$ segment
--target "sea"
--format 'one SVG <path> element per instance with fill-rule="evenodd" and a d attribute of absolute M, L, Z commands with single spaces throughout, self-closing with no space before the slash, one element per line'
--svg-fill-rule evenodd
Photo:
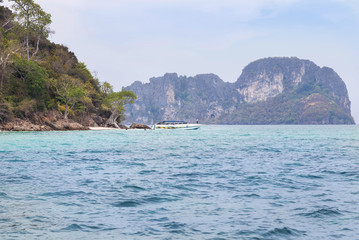
<path fill-rule="evenodd" d="M 345 239 L 359 239 L 359 126 L 328 125 L 324 126 L 236 126 L 204 125 L 198 130 L 126 130 L 43 132 L 0 132 L 0 239 L 196 239 L 220 240 L 225 239 L 312 239 L 316 240 Z"/>

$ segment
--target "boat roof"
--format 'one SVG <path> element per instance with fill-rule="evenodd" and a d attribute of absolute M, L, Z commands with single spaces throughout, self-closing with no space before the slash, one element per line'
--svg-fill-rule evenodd
<path fill-rule="evenodd" d="M 176 121 L 173 120 L 169 121 L 163 121 L 159 123 L 162 124 L 166 124 L 181 123 L 185 124 L 188 122 L 182 121 Z"/>
<path fill-rule="evenodd" d="M 178 122 L 185 123 L 185 121 L 162 121 L 165 122 L 171 122 L 169 123 Z"/>

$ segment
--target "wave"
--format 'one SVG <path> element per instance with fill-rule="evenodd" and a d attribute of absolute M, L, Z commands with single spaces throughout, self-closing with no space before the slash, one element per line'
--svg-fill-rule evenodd
<path fill-rule="evenodd" d="M 66 227 L 61 229 L 60 231 L 79 231 L 83 229 L 80 225 L 76 224 L 72 224 Z"/>
<path fill-rule="evenodd" d="M 242 195 L 243 197 L 252 198 L 260 198 L 260 195 L 253 193 L 251 194 L 246 194 Z"/>
<path fill-rule="evenodd" d="M 207 174 L 200 172 L 191 172 L 187 173 L 178 173 L 171 175 L 174 177 L 199 177 L 204 176 Z"/>
<path fill-rule="evenodd" d="M 321 218 L 331 216 L 335 216 L 342 215 L 342 214 L 339 210 L 335 209 L 328 208 L 324 208 L 322 209 L 316 210 L 311 212 L 299 214 L 300 215 L 308 217 L 319 218 Z"/>
<path fill-rule="evenodd" d="M 86 193 L 82 191 L 61 191 L 57 192 L 50 192 L 41 194 L 40 196 L 47 197 L 60 197 L 58 196 L 65 197 L 69 197 L 77 195 L 87 195 L 90 193 Z"/>
<path fill-rule="evenodd" d="M 11 222 L 11 219 L 7 218 L 0 218 L 0 223 L 6 223 Z"/>
<path fill-rule="evenodd" d="M 114 207 L 118 207 L 122 208 L 127 207 L 134 207 L 138 206 L 142 204 L 140 201 L 130 200 L 124 200 L 126 201 L 122 201 L 112 204 Z"/>
<path fill-rule="evenodd" d="M 64 202 L 60 202 L 55 204 L 58 205 L 67 207 L 72 206 L 83 207 L 83 205 L 82 204 L 72 203 Z"/>
<path fill-rule="evenodd" d="M 155 170 L 143 170 L 138 173 L 141 175 L 148 175 L 157 173 L 157 171 Z"/>
<path fill-rule="evenodd" d="M 172 221 L 174 222 L 168 222 L 163 224 L 159 224 L 166 229 L 171 233 L 181 234 L 185 234 L 185 229 L 187 226 L 187 225 L 183 223 L 176 222 Z"/>
<path fill-rule="evenodd" d="M 310 175 L 300 175 L 298 176 L 302 178 L 313 179 L 322 179 L 323 177 L 322 176 L 314 175 L 308 174 Z"/>
<path fill-rule="evenodd" d="M 273 239 L 284 238 L 282 237 L 286 238 L 290 236 L 296 236 L 305 235 L 305 232 L 301 231 L 292 228 L 286 227 L 282 227 L 284 228 L 276 228 L 267 232 L 263 234 L 263 237 L 273 237 Z"/>
<path fill-rule="evenodd" d="M 356 171 L 338 171 L 326 170 L 324 171 L 323 172 L 323 173 L 337 175 L 348 177 L 359 177 L 359 173 Z"/>
<path fill-rule="evenodd" d="M 12 175 L 8 176 L 4 175 L 6 176 L 1 176 L 1 182 L 13 183 L 18 184 L 33 180 L 35 179 L 31 176 L 27 175 Z"/>
<path fill-rule="evenodd" d="M 0 200 L 1 198 L 4 199 L 8 199 L 9 197 L 6 193 L 2 192 L 0 192 Z"/>
<path fill-rule="evenodd" d="M 111 229 L 106 228 L 105 229 L 103 224 L 101 224 L 97 226 L 81 224 L 72 224 L 68 226 L 59 230 L 61 232 L 81 231 L 86 232 L 99 231 L 103 231 L 114 230 L 114 228 L 109 228 Z"/>
<path fill-rule="evenodd" d="M 78 184 L 81 186 L 87 186 L 91 184 L 96 183 L 94 180 L 88 179 L 86 179 L 82 181 Z"/>
<path fill-rule="evenodd" d="M 176 196 L 172 196 L 168 195 L 159 196 L 153 195 L 155 196 L 145 196 L 141 198 L 137 199 L 128 199 L 113 203 L 112 205 L 116 207 L 136 207 L 140 205 L 149 204 L 161 203 L 166 202 L 171 202 L 175 201 L 180 200 L 180 198 Z"/>
<path fill-rule="evenodd" d="M 125 185 L 124 188 L 130 189 L 138 191 L 144 191 L 147 189 L 134 185 Z"/>

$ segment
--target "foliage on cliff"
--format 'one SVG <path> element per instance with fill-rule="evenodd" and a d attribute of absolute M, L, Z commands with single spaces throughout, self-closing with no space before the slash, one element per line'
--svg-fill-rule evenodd
<path fill-rule="evenodd" d="M 103 85 L 113 87 L 108 84 L 101 83 L 88 69 L 85 64 L 79 61 L 74 54 L 65 46 L 50 42 L 47 38 L 51 31 L 49 27 L 51 20 L 51 15 L 43 11 L 40 6 L 32 0 L 11 0 L 12 10 L 0 5 L 0 123 L 10 120 L 15 117 L 20 118 L 30 118 L 34 113 L 55 110 L 62 112 L 65 119 L 70 118 L 80 121 L 90 114 L 100 115 L 106 118 L 111 115 L 111 111 L 103 106 L 109 93 L 103 90 Z"/>

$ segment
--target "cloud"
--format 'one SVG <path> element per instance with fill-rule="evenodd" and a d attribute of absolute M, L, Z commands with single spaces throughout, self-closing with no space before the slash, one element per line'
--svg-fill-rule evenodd
<path fill-rule="evenodd" d="M 157 4 L 187 4 L 189 3 L 195 5 L 201 4 L 202 5 L 211 5 L 216 4 L 214 5 L 246 6 L 254 4 L 257 5 L 286 5 L 299 0 L 220 0 L 222 1 L 214 0 L 108 0 L 104 1 L 99 4 L 98 0 L 52 0 L 51 3 L 59 4 L 63 5 L 72 6 L 80 6 L 85 8 L 89 6 L 96 6 L 100 8 L 104 7 L 108 7 L 121 5 L 130 3 Z M 35 0 L 36 3 L 44 2 L 47 0 Z M 343 1 L 349 1 L 347 0 L 340 0 Z M 335 1 L 341 1 L 337 0 Z"/>
<path fill-rule="evenodd" d="M 93 10 L 109 11 L 118 10 L 135 7 L 139 9 L 144 8 L 150 9 L 157 8 L 173 8 L 182 7 L 199 11 L 211 13 L 217 13 L 224 10 L 237 14 L 244 21 L 249 21 L 260 16 L 263 10 L 267 10 L 280 9 L 288 6 L 300 0 L 220 0 L 222 1 L 214 0 L 109 0 L 103 1 L 100 5 L 98 0 L 50 0 L 52 1 L 44 0 L 36 0 L 40 5 L 47 6 L 50 8 L 55 7 L 67 8 L 68 9 L 80 11 Z"/>

